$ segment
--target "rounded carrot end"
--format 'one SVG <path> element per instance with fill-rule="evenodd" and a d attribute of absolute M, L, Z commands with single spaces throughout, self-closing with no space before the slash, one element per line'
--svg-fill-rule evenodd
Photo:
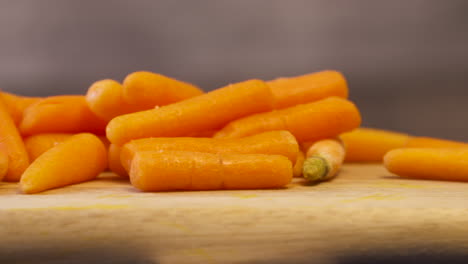
<path fill-rule="evenodd" d="M 32 177 L 29 176 L 25 177 L 21 177 L 20 181 L 19 182 L 19 189 L 21 193 L 26 194 L 32 194 L 37 193 L 42 191 L 41 187 L 38 186 L 40 185 L 35 184 L 35 177 Z"/>
<path fill-rule="evenodd" d="M 322 82 L 326 79 L 327 80 L 331 80 L 327 82 L 332 87 L 331 92 L 332 90 L 331 96 L 335 96 L 347 99 L 349 97 L 349 93 L 348 82 L 345 76 L 342 72 L 335 70 L 326 70 L 315 73 L 315 75 L 319 76 L 320 74 Z"/>
<path fill-rule="evenodd" d="M 150 109 L 157 105 L 165 105 L 170 104 L 193 97 L 203 94 L 203 90 L 192 84 L 184 82 L 165 76 L 161 74 L 144 71 L 137 71 L 139 72 L 134 72 L 127 75 L 123 82 L 123 98 L 131 104 L 140 106 L 146 109 Z"/>
<path fill-rule="evenodd" d="M 304 161 L 303 168 L 303 174 L 304 178 L 310 182 L 315 182 L 320 181 L 324 179 L 328 173 L 329 169 L 328 165 L 325 159 L 321 157 L 317 156 L 312 156 Z"/>
<path fill-rule="evenodd" d="M 392 169 L 392 165 L 395 158 L 397 156 L 401 153 L 403 149 L 394 149 L 389 151 L 384 155 L 383 159 L 383 163 L 385 167 L 385 168 L 391 172 L 393 172 Z"/>
<path fill-rule="evenodd" d="M 144 174 L 142 177 L 142 171 L 139 166 L 145 166 L 145 162 L 147 162 L 147 160 L 143 159 L 141 159 L 140 155 L 136 155 L 132 162 L 136 164 L 135 166 L 131 166 L 129 172 L 128 171 L 129 179 L 129 180 L 132 186 L 144 192 L 150 191 L 151 189 L 145 180 Z"/>
<path fill-rule="evenodd" d="M 2 181 L 5 176 L 6 175 L 8 170 L 8 166 L 9 160 L 7 155 L 2 152 L 0 152 L 0 181 Z"/>
<path fill-rule="evenodd" d="M 121 155 L 122 147 L 119 146 L 114 144 L 111 144 L 108 149 L 108 167 L 111 171 L 124 178 L 128 178 L 128 174 L 124 167 L 122 165 L 120 157 Z"/>
<path fill-rule="evenodd" d="M 120 84 L 114 80 L 106 79 L 95 82 L 89 87 L 85 96 L 86 102 L 91 111 L 97 116 L 105 121 L 109 121 L 113 116 L 108 113 L 112 111 L 111 108 L 115 106 L 111 104 L 117 101 L 115 93 L 113 93 L 114 87 L 120 88 Z M 107 100 L 103 100 L 104 97 Z"/>
<path fill-rule="evenodd" d="M 113 144 L 117 144 L 120 143 L 119 140 L 118 135 L 114 132 L 116 131 L 120 121 L 121 116 L 118 116 L 109 121 L 109 122 L 106 127 L 106 136 L 109 141 Z"/>
<path fill-rule="evenodd" d="M 24 183 L 20 183 L 20 189 L 21 193 L 26 194 L 33 194 L 38 192 L 32 187 L 34 186 Z"/>

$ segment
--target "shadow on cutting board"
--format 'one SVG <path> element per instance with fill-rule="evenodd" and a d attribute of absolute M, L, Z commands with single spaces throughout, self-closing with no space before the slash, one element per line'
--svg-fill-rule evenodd
<path fill-rule="evenodd" d="M 246 262 L 244 263 L 257 264 L 277 263 L 300 264 L 316 263 L 335 264 L 421 264 L 463 264 L 467 263 L 468 256 L 468 252 L 438 252 L 438 250 L 434 248 L 420 248 L 419 250 L 415 248 L 414 252 L 408 252 L 408 249 L 394 250 L 376 250 L 370 253 L 354 254 L 346 254 L 335 256 L 327 256 L 326 254 L 324 259 L 316 257 L 312 252 L 307 253 L 303 256 L 294 254 L 278 259 L 270 259 L 266 256 L 265 260 L 261 260 Z"/>
<path fill-rule="evenodd" d="M 336 262 L 338 264 L 372 264 L 376 263 L 383 264 L 416 264 L 420 263 L 429 264 L 443 264 L 447 263 L 454 264 L 458 264 L 467 263 L 468 257 L 468 252 L 441 252 L 436 248 L 422 248 L 411 250 L 406 249 L 391 251 L 378 251 L 370 253 L 366 253 L 361 255 L 350 255 L 339 257 Z"/>
<path fill-rule="evenodd" d="M 49 263 L 60 264 L 96 263 L 105 264 L 123 264 L 132 263 L 157 264 L 158 250 L 145 251 L 141 245 L 131 244 L 126 241 L 115 241 L 105 246 L 96 241 L 90 240 L 77 243 L 68 241 L 57 241 L 53 243 L 33 244 L 27 243 L 6 249 L 0 247 L 0 263 L 9 263 L 24 264 L 28 263 L 43 264 Z M 467 263 L 468 252 L 430 247 L 402 248 L 368 248 L 363 252 L 357 248 L 355 252 L 343 252 L 338 249 L 336 253 L 320 254 L 325 252 L 303 251 L 290 254 L 272 256 L 266 250 L 263 257 L 246 261 L 237 261 L 236 263 L 270 264 L 279 263 L 293 263 L 297 264 L 308 263 L 319 263 L 336 264 L 415 264 L 419 263 L 430 264 L 448 263 L 455 264 Z M 179 260 L 183 259 L 189 263 L 197 263 L 197 259 L 184 259 L 182 255 Z M 225 259 L 220 263 L 230 263 L 229 259 Z M 255 245 L 250 249 L 255 251 Z"/>
<path fill-rule="evenodd" d="M 0 248 L 0 263 L 4 263 L 27 264 L 31 263 L 40 264 L 47 264 L 51 263 L 58 264 L 79 264 L 83 263 L 118 264 L 143 263 L 148 264 L 158 264 L 154 259 L 155 252 L 152 252 L 153 257 L 150 258 L 143 250 L 139 250 L 130 246 L 123 241 L 119 242 L 114 245 L 99 245 L 96 241 L 90 240 L 85 243 L 70 243 L 70 241 L 55 242 L 53 243 L 45 242 L 40 245 L 36 243 L 32 244 L 25 243 L 12 248 Z"/>

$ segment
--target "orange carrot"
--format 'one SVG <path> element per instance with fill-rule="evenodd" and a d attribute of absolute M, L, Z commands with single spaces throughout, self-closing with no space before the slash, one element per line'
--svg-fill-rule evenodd
<path fill-rule="evenodd" d="M 0 181 L 2 181 L 8 170 L 8 157 L 6 153 L 0 152 Z"/>
<path fill-rule="evenodd" d="M 312 182 L 328 180 L 336 176 L 342 165 L 345 157 L 345 149 L 342 142 L 340 140 L 332 139 L 326 139 L 315 142 L 308 150 L 306 154 L 306 159 L 303 166 L 303 175 L 307 180 Z"/>
<path fill-rule="evenodd" d="M 28 155 L 21 137 L 5 105 L 0 98 L 0 151 L 8 156 L 8 169 L 6 174 L 3 180 L 10 181 L 19 181 L 20 178 L 25 169 L 28 167 L 29 163 Z"/>
<path fill-rule="evenodd" d="M 300 147 L 301 151 L 304 151 L 302 152 L 307 153 L 308 149 L 317 141 L 307 141 L 305 142 L 300 142 Z"/>
<path fill-rule="evenodd" d="M 122 147 L 115 144 L 111 144 L 109 147 L 108 154 L 108 168 L 113 172 L 122 177 L 128 178 L 128 176 L 127 172 L 123 166 L 122 165 L 120 157 Z"/>
<path fill-rule="evenodd" d="M 275 109 L 287 108 L 299 104 L 309 103 L 315 101 L 323 99 L 327 97 L 334 96 L 346 98 L 348 97 L 348 89 L 346 81 L 343 75 L 336 71 L 323 71 L 314 73 L 295 77 L 285 78 L 279 78 L 268 82 L 268 83 L 272 89 L 275 101 Z"/>
<path fill-rule="evenodd" d="M 129 74 L 125 79 L 123 83 L 123 93 L 125 100 L 131 104 L 140 106 L 144 109 L 150 109 L 157 105 L 166 105 L 180 101 L 203 94 L 203 91 L 199 88 L 191 84 L 176 80 L 159 74 L 141 71 Z"/>
<path fill-rule="evenodd" d="M 422 179 L 459 181 L 468 181 L 468 148 L 462 148 L 442 149 L 440 148 L 403 148 L 390 151 L 384 156 L 384 165 L 389 171 L 403 177 Z"/>
<path fill-rule="evenodd" d="M 121 84 L 113 80 L 107 79 L 105 80 L 97 81 L 90 86 L 86 95 L 86 100 L 88 105 L 92 112 L 102 119 L 108 121 L 117 116 L 138 111 L 146 110 L 148 109 L 141 106 L 129 104 L 123 98 L 123 89 Z"/>
<path fill-rule="evenodd" d="M 106 150 L 101 140 L 93 134 L 83 133 L 74 136 L 62 143 L 52 148 L 39 157 L 30 165 L 21 178 L 20 185 L 22 191 L 29 194 L 41 192 L 50 189 L 78 183 L 96 178 L 105 168 L 107 164 Z"/>
<path fill-rule="evenodd" d="M 130 177 L 132 185 L 141 190 L 146 191 L 198 190 L 241 189 L 255 189 L 278 188 L 285 186 L 291 181 L 292 175 L 292 162 L 285 157 L 278 155 L 250 154 L 219 154 L 196 152 L 172 151 L 166 152 L 137 152 L 131 166 Z"/>
<path fill-rule="evenodd" d="M 346 148 L 346 156 L 345 160 L 348 162 L 381 162 L 385 153 L 392 149 L 404 147 L 409 139 L 409 135 L 401 133 L 384 130 L 368 128 L 359 128 L 349 132 L 341 134 L 340 137 Z"/>
<path fill-rule="evenodd" d="M 123 146 L 120 155 L 123 167 L 129 172 L 130 166 L 135 153 L 145 151 L 181 151 L 204 152 L 217 154 L 230 153 L 259 154 L 282 155 L 295 162 L 299 151 L 297 142 L 292 134 L 287 131 L 272 131 L 238 139 L 224 139 L 202 138 L 190 138 L 186 137 L 172 138 L 149 138 L 134 140 L 129 142 Z"/>
<path fill-rule="evenodd" d="M 24 110 L 31 105 L 42 99 L 38 97 L 29 97 L 21 96 L 5 92 L 0 92 L 0 99 L 2 99 L 4 103 L 6 108 L 14 122 L 17 126 L 19 125 L 22 119 Z"/>
<path fill-rule="evenodd" d="M 63 142 L 76 134 L 68 133 L 48 133 L 46 134 L 39 134 L 28 137 L 24 139 L 24 143 L 30 159 L 30 161 L 34 161 L 38 157 L 53 147 Z M 102 136 L 98 136 L 103 143 L 107 149 L 109 145 L 108 139 Z"/>
<path fill-rule="evenodd" d="M 412 148 L 468 148 L 468 143 L 449 140 L 440 139 L 428 137 L 413 137 L 408 140 L 408 141 L 405 147 Z"/>
<path fill-rule="evenodd" d="M 216 129 L 233 120 L 239 118 L 252 114 L 260 112 L 268 111 L 272 109 L 272 97 L 270 89 L 263 81 L 257 80 L 252 80 L 231 85 L 193 98 L 155 109 L 119 116 L 110 121 L 107 127 L 107 136 L 112 143 L 117 144 L 123 144 L 133 139 L 152 137 L 169 137 L 186 136 L 190 134 L 209 130 Z"/>
<path fill-rule="evenodd" d="M 215 130 L 211 130 L 199 132 L 193 133 L 187 136 L 191 137 L 195 137 L 210 138 L 214 136 L 214 134 L 219 130 L 217 129 Z"/>
<path fill-rule="evenodd" d="M 40 134 L 28 137 L 24 139 L 24 143 L 29 156 L 30 161 L 34 161 L 36 159 L 45 152 L 55 146 L 61 143 L 70 138 L 74 134 L 64 133 L 51 133 L 49 134 Z"/>
<path fill-rule="evenodd" d="M 355 105 L 348 100 L 336 97 L 332 97 L 319 101 L 270 112 L 253 115 L 232 122 L 215 134 L 214 138 L 238 138 L 266 131 L 279 130 L 289 130 L 296 138 L 300 142 L 317 140 L 327 138 L 334 137 L 343 132 L 349 131 L 359 126 L 361 121 L 359 112 Z"/>
<path fill-rule="evenodd" d="M 386 130 L 367 128 L 359 128 L 347 133 L 343 133 L 340 137 L 343 141 L 346 147 L 346 161 L 351 162 L 381 162 L 385 154 L 389 151 L 393 149 L 406 147 L 411 148 L 467 148 L 468 144 L 461 142 L 440 139 L 427 137 L 413 137 L 406 134 Z"/>
<path fill-rule="evenodd" d="M 103 134 L 105 129 L 106 123 L 95 115 L 88 107 L 84 96 L 71 96 L 54 96 L 43 99 L 27 108 L 24 113 L 23 119 L 20 125 L 20 130 L 23 135 L 30 135 L 44 133 L 68 133 L 91 132 L 97 134 Z"/>
<path fill-rule="evenodd" d="M 99 135 L 98 137 L 102 142 L 106 149 L 110 149 L 109 148 L 111 144 L 109 140 L 108 140 L 106 136 L 103 136 Z"/>
<path fill-rule="evenodd" d="M 296 177 L 300 177 L 302 176 L 303 166 L 305 159 L 305 155 L 303 151 L 299 151 L 297 156 L 296 161 L 293 168 L 293 176 Z"/>

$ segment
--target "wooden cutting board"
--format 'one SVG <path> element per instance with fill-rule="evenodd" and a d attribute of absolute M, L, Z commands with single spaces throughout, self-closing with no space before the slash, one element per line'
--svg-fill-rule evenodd
<path fill-rule="evenodd" d="M 337 179 L 314 186 L 307 186 L 297 179 L 287 189 L 277 190 L 144 193 L 135 190 L 128 182 L 110 174 L 103 175 L 99 180 L 33 195 L 18 194 L 16 184 L 0 183 L 0 263 L 230 263 L 363 263 L 376 263 L 394 260 L 404 264 L 408 260 L 435 260 L 439 259 L 466 260 L 468 255 L 468 183 L 463 183 L 401 179 L 392 175 L 379 165 L 346 165 Z"/>

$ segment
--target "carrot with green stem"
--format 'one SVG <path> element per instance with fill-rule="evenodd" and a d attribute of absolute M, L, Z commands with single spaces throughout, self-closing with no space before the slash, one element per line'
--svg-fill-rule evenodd
<path fill-rule="evenodd" d="M 0 181 L 2 181 L 2 180 L 6 174 L 8 170 L 8 164 L 9 162 L 8 157 L 5 153 L 1 152 L 0 153 Z"/>
<path fill-rule="evenodd" d="M 350 162 L 381 162 L 385 154 L 392 149 L 404 147 L 410 139 L 409 134 L 400 133 L 387 130 L 368 128 L 358 128 L 353 131 L 341 134 L 340 137 L 346 148 L 346 156 L 345 161 Z"/>
<path fill-rule="evenodd" d="M 128 75 L 123 82 L 123 94 L 124 98 L 128 103 L 142 107 L 145 109 L 150 109 L 157 105 L 161 106 L 177 102 L 203 94 L 204 91 L 194 85 L 171 78 L 160 74 L 142 71 L 138 72 L 135 72 Z"/>
<path fill-rule="evenodd" d="M 214 138 L 239 138 L 262 132 L 276 130 L 286 130 L 291 132 L 299 142 L 312 141 L 327 138 L 334 137 L 341 133 L 352 130 L 359 126 L 361 121 L 360 113 L 354 104 L 348 100 L 336 97 L 330 97 L 319 101 L 270 112 L 257 114 L 233 121 L 215 134 Z"/>
<path fill-rule="evenodd" d="M 8 181 L 19 181 L 22 174 L 29 164 L 29 158 L 22 139 L 5 105 L 0 98 L 0 152 L 6 154 L 8 157 L 8 167 L 7 172 L 3 179 L 3 180 Z"/>
<path fill-rule="evenodd" d="M 30 159 L 30 161 L 34 161 L 38 157 L 50 149 L 62 143 L 76 134 L 66 133 L 48 133 L 44 134 L 39 134 L 27 137 L 23 140 Z M 109 145 L 108 139 L 103 136 L 99 136 L 99 139 L 102 141 L 106 148 L 106 150 Z"/>
<path fill-rule="evenodd" d="M 130 140 L 151 137 L 173 137 L 186 136 L 195 133 L 216 129 L 233 120 L 249 115 L 260 112 L 269 111 L 272 109 L 272 94 L 265 82 L 258 80 L 252 80 L 230 85 L 193 98 L 155 109 L 119 116 L 110 121 L 107 127 L 107 136 L 112 143 L 122 145 Z"/>
<path fill-rule="evenodd" d="M 86 133 L 82 133 L 74 136 L 62 143 L 52 148 L 39 157 L 30 165 L 21 178 L 20 185 L 22 192 L 29 194 L 36 193 L 51 189 L 78 183 L 94 179 L 107 167 L 107 155 L 105 147 L 102 142 L 97 136 Z"/>
<path fill-rule="evenodd" d="M 321 71 L 319 72 L 313 73 L 295 77 L 283 78 L 279 78 L 268 82 L 272 90 L 274 97 L 275 104 L 274 102 L 275 109 L 280 109 L 290 107 L 295 105 L 308 103 L 326 98 L 327 97 L 335 96 L 344 98 L 348 98 L 348 90 L 347 83 L 343 75 L 336 71 Z"/>
<path fill-rule="evenodd" d="M 130 173 L 130 180 L 133 186 L 143 191 L 165 191 L 186 190 L 257 189 L 280 188 L 285 186 L 291 181 L 292 175 L 292 162 L 285 157 L 278 155 L 250 154 L 232 154 L 228 153 L 220 154 L 193 152 L 176 151 L 156 152 L 137 152 L 132 162 Z"/>
<path fill-rule="evenodd" d="M 102 119 L 108 121 L 117 116 L 130 113 L 150 109 L 143 106 L 131 104 L 124 100 L 123 95 L 123 89 L 121 84 L 116 81 L 108 79 L 104 79 L 96 82 L 91 85 L 88 90 L 86 96 L 86 101 L 88 105 L 92 112 Z"/>
<path fill-rule="evenodd" d="M 73 133 L 88 132 L 102 135 L 104 133 L 106 122 L 99 118 L 89 109 L 84 96 L 77 96 L 70 95 L 68 96 L 54 96 L 43 99 L 27 108 L 24 113 L 23 119 L 19 127 L 22 135 L 30 135 L 44 133 Z"/>
<path fill-rule="evenodd" d="M 135 140 L 131 141 L 124 145 L 121 151 L 121 163 L 128 172 L 135 153 L 145 151 L 182 151 L 203 152 L 220 154 L 225 153 L 263 154 L 282 155 L 295 162 L 299 149 L 297 141 L 291 133 L 287 131 L 272 131 L 238 139 L 224 139 L 202 138 L 190 138 L 186 137 L 170 138 L 148 138 Z"/>
<path fill-rule="evenodd" d="M 20 126 L 19 125 L 23 117 L 23 114 L 26 108 L 42 99 L 43 98 L 35 97 L 31 97 L 21 96 L 10 93 L 4 92 L 0 92 L 0 98 L 4 103 L 7 110 L 14 122 L 16 126 Z"/>
<path fill-rule="evenodd" d="M 384 158 L 384 164 L 388 171 L 400 176 L 404 177 L 420 179 L 458 181 L 468 181 L 468 148 L 403 148 L 389 151 Z"/>
<path fill-rule="evenodd" d="M 328 180 L 336 176 L 340 169 L 343 163 L 345 156 L 345 149 L 343 145 L 339 140 L 333 139 L 326 139 L 315 142 L 308 150 L 306 154 L 306 159 L 303 165 L 303 175 L 305 179 L 311 182 L 315 182 Z"/>

